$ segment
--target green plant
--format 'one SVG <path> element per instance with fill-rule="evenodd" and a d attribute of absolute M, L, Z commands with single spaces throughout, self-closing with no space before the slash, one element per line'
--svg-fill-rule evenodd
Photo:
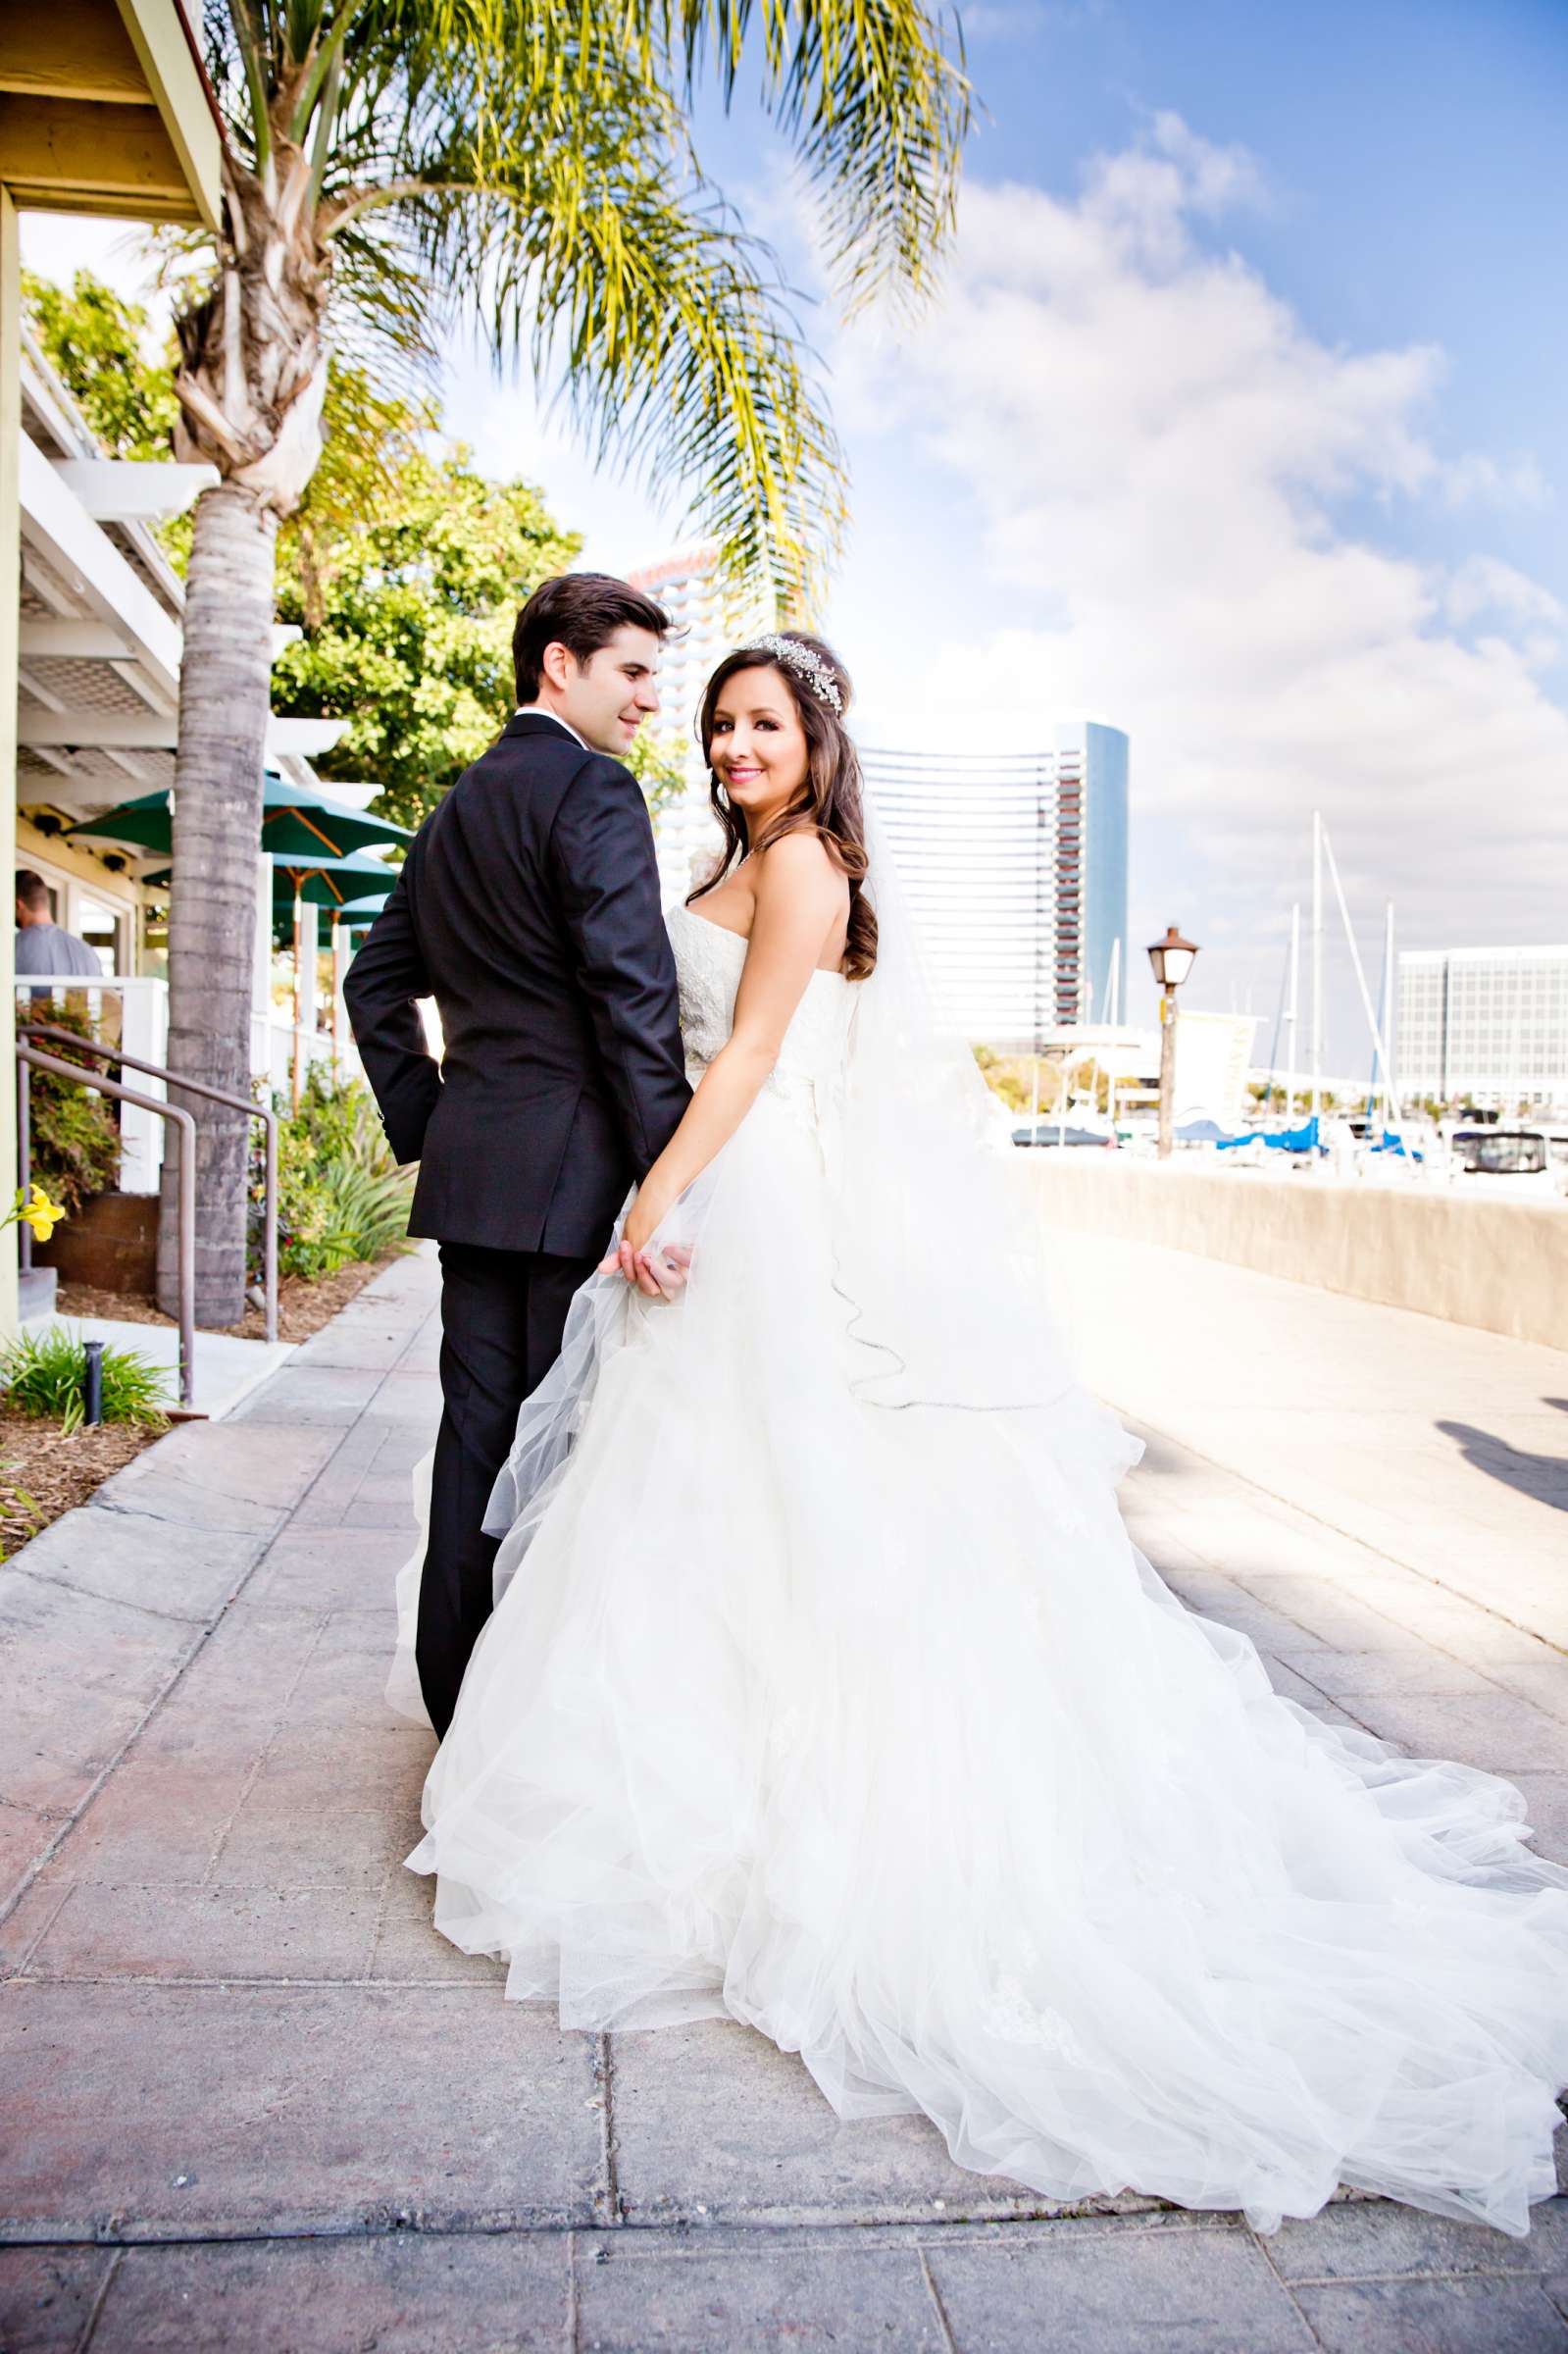
<path fill-rule="evenodd" d="M 59 1418 L 67 1437 L 82 1425 L 85 1347 L 66 1327 L 54 1324 L 38 1335 L 25 1334 L 0 1356 L 0 1387 L 9 1406 L 29 1416 Z M 166 1419 L 165 1371 L 140 1354 L 105 1346 L 102 1358 L 103 1420 L 162 1424 Z"/>
<path fill-rule="evenodd" d="M 309 1073 L 298 1113 L 279 1122 L 279 1272 L 315 1280 L 351 1262 L 373 1259 L 395 1248 L 406 1234 L 413 1180 L 392 1159 L 368 1091 L 356 1081 L 338 1081 L 319 1065 Z M 259 1156 L 252 1164 L 252 1255 L 259 1265 L 264 1196 Z"/>
<path fill-rule="evenodd" d="M 126 300 L 90 272 L 77 271 L 69 288 L 28 271 L 22 274 L 23 300 L 49 360 L 68 383 L 92 431 L 114 457 L 141 461 L 166 460 L 178 414 L 172 360 L 150 360 L 142 350 L 148 316 L 143 306 Z"/>
<path fill-rule="evenodd" d="M 73 1081 L 29 1065 L 28 1084 L 31 1178 L 69 1214 L 77 1213 L 88 1200 L 112 1187 L 120 1159 L 120 1133 L 109 1100 Z M 70 1029 L 86 1039 L 94 1034 L 84 1013 L 68 1003 L 49 1003 L 39 1015 L 54 1027 Z M 38 1040 L 39 1049 L 62 1061 L 77 1061 L 72 1049 L 59 1040 Z M 84 1070 L 98 1067 L 81 1057 Z"/>

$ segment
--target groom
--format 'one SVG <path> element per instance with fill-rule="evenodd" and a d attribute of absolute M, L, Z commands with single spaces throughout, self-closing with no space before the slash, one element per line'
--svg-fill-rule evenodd
<path fill-rule="evenodd" d="M 659 708 L 655 674 L 670 619 L 657 603 L 619 580 L 585 572 L 546 581 L 520 613 L 514 637 L 518 712 L 493 745 L 461 777 L 421 828 L 386 905 L 350 967 L 344 990 L 356 1042 L 398 1162 L 421 1161 L 409 1231 L 441 1243 L 443 1400 L 419 1612 L 416 1663 L 434 1730 L 444 1737 L 473 1646 L 490 1610 L 494 1540 L 481 1527 L 493 1481 L 512 1445 L 520 1407 L 558 1356 L 570 1299 L 602 1257 L 625 1194 L 660 1154 L 686 1105 L 675 969 L 663 921 L 651 828 L 641 791 L 622 761 L 644 718 Z M 415 1000 L 434 997 L 445 1048 L 440 1064 L 430 1054 Z"/>

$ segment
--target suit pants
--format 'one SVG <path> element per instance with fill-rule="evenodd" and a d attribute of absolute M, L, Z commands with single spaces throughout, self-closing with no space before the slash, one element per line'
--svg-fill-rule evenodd
<path fill-rule="evenodd" d="M 483 1534 L 482 1523 L 496 1475 L 512 1448 L 520 1407 L 558 1356 L 570 1302 L 598 1260 L 442 1243 L 442 1337 L 440 1357 L 443 1414 L 435 1446 L 430 1525 L 420 1594 L 416 1656 L 423 1696 L 438 1737 L 447 1731 L 470 1655 L 492 1607 L 492 1567 L 499 1540 Z"/>

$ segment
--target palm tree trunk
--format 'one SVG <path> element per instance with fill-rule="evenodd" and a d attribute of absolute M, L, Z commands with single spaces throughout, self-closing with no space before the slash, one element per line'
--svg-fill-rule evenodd
<path fill-rule="evenodd" d="M 230 481 L 203 493 L 196 508 L 186 589 L 173 832 L 173 885 L 170 932 L 170 1065 L 175 1071 L 240 1095 L 249 1094 L 257 875 L 272 650 L 276 514 L 251 491 Z M 244 1314 L 248 1124 L 241 1116 L 173 1092 L 198 1121 L 195 1315 L 205 1327 L 234 1323 Z M 159 1262 L 159 1301 L 168 1307 L 176 1278 L 176 1214 L 172 1168 L 165 1173 Z"/>

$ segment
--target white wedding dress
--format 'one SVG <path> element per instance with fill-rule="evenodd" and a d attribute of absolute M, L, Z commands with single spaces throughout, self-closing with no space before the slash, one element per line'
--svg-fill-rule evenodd
<path fill-rule="evenodd" d="M 1568 1877 L 1524 1846 L 1523 1801 L 1506 1783 L 1454 1764 L 1411 1761 L 1274 1696 L 1250 1642 L 1181 1608 L 1128 1540 L 1113 1491 L 1138 1450 L 1081 1391 L 976 1405 L 959 1334 L 939 1352 L 956 1395 L 878 1393 L 866 1302 L 844 1266 L 841 1172 L 857 986 L 827 972 L 811 980 L 772 1079 L 711 1172 L 688 1291 L 671 1307 L 598 1278 L 580 1295 L 561 1366 L 525 1411 L 504 1501 L 499 1595 L 429 1779 L 415 1870 L 436 1873 L 435 1924 L 462 1949 L 506 1957 L 509 1996 L 551 2000 L 567 2026 L 611 2029 L 728 2015 L 795 2051 L 842 2117 L 924 2111 L 960 2163 L 1063 2202 L 1130 2187 L 1196 2208 L 1240 2209 L 1262 2226 L 1314 2212 L 1341 2182 L 1524 2233 L 1530 2203 L 1551 2193 L 1555 2090 L 1568 2076 Z M 728 1036 L 745 942 L 685 909 L 671 918 L 693 1078 Z M 406 1700 L 418 1561 L 405 1573 L 399 1687 Z M 934 1271 L 963 1257 L 963 1235 L 933 1235 Z M 920 1265 L 903 1270 L 910 1330 L 924 1310 Z"/>

